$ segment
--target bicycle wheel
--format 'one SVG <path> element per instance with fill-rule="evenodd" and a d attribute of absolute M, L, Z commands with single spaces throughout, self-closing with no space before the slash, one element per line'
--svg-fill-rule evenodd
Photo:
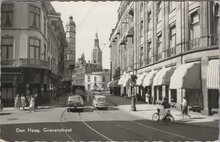
<path fill-rule="evenodd" d="M 172 125 L 174 122 L 174 117 L 173 116 L 169 114 L 170 115 L 166 116 L 166 120 L 169 125 Z"/>
<path fill-rule="evenodd" d="M 154 122 L 158 122 L 160 118 L 160 115 L 157 113 L 155 113 L 152 115 L 152 119 Z"/>

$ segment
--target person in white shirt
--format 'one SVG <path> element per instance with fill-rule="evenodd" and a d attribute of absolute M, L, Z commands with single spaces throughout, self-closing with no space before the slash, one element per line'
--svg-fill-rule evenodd
<path fill-rule="evenodd" d="M 184 115 L 187 115 L 190 119 L 191 117 L 188 112 L 188 108 L 186 98 L 187 97 L 183 97 L 182 104 L 181 102 L 182 110 L 182 116 L 184 120 Z"/>

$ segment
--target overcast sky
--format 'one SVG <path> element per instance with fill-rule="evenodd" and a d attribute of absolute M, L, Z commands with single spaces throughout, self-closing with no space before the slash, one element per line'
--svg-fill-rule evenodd
<path fill-rule="evenodd" d="M 73 20 L 75 21 L 76 25 L 76 60 L 80 57 L 82 53 L 85 53 L 85 57 L 87 61 L 92 59 L 91 58 L 91 52 L 94 45 L 95 32 L 96 33 L 97 31 L 99 39 L 100 47 L 103 52 L 103 68 L 110 68 L 110 56 L 109 39 L 111 31 L 115 26 L 117 21 L 117 11 L 119 7 L 120 2 L 92 2 L 86 1 L 88 2 L 51 2 L 54 7 L 56 11 L 61 13 L 61 18 L 63 21 L 64 26 L 65 26 L 69 18 L 69 16 L 73 16 Z"/>

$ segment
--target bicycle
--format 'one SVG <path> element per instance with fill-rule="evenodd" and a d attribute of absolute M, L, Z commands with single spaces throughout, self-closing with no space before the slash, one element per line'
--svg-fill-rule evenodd
<path fill-rule="evenodd" d="M 160 112 L 161 109 L 159 108 L 157 108 L 157 112 L 152 115 L 152 120 L 155 122 L 159 122 L 159 121 L 161 118 L 163 122 L 167 122 L 169 124 L 173 124 L 174 122 L 174 118 L 170 112 L 170 109 L 168 109 L 168 113 L 167 111 L 166 116 L 162 115 Z"/>

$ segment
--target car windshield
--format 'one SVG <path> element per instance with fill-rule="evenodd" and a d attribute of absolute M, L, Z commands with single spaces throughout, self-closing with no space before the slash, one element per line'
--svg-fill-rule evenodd
<path fill-rule="evenodd" d="M 73 97 L 69 97 L 68 100 L 68 101 L 72 101 L 81 102 L 82 100 L 83 99 L 79 96 L 71 96 Z"/>
<path fill-rule="evenodd" d="M 106 98 L 102 97 L 104 98 L 97 98 L 97 101 L 100 102 L 106 102 Z"/>

